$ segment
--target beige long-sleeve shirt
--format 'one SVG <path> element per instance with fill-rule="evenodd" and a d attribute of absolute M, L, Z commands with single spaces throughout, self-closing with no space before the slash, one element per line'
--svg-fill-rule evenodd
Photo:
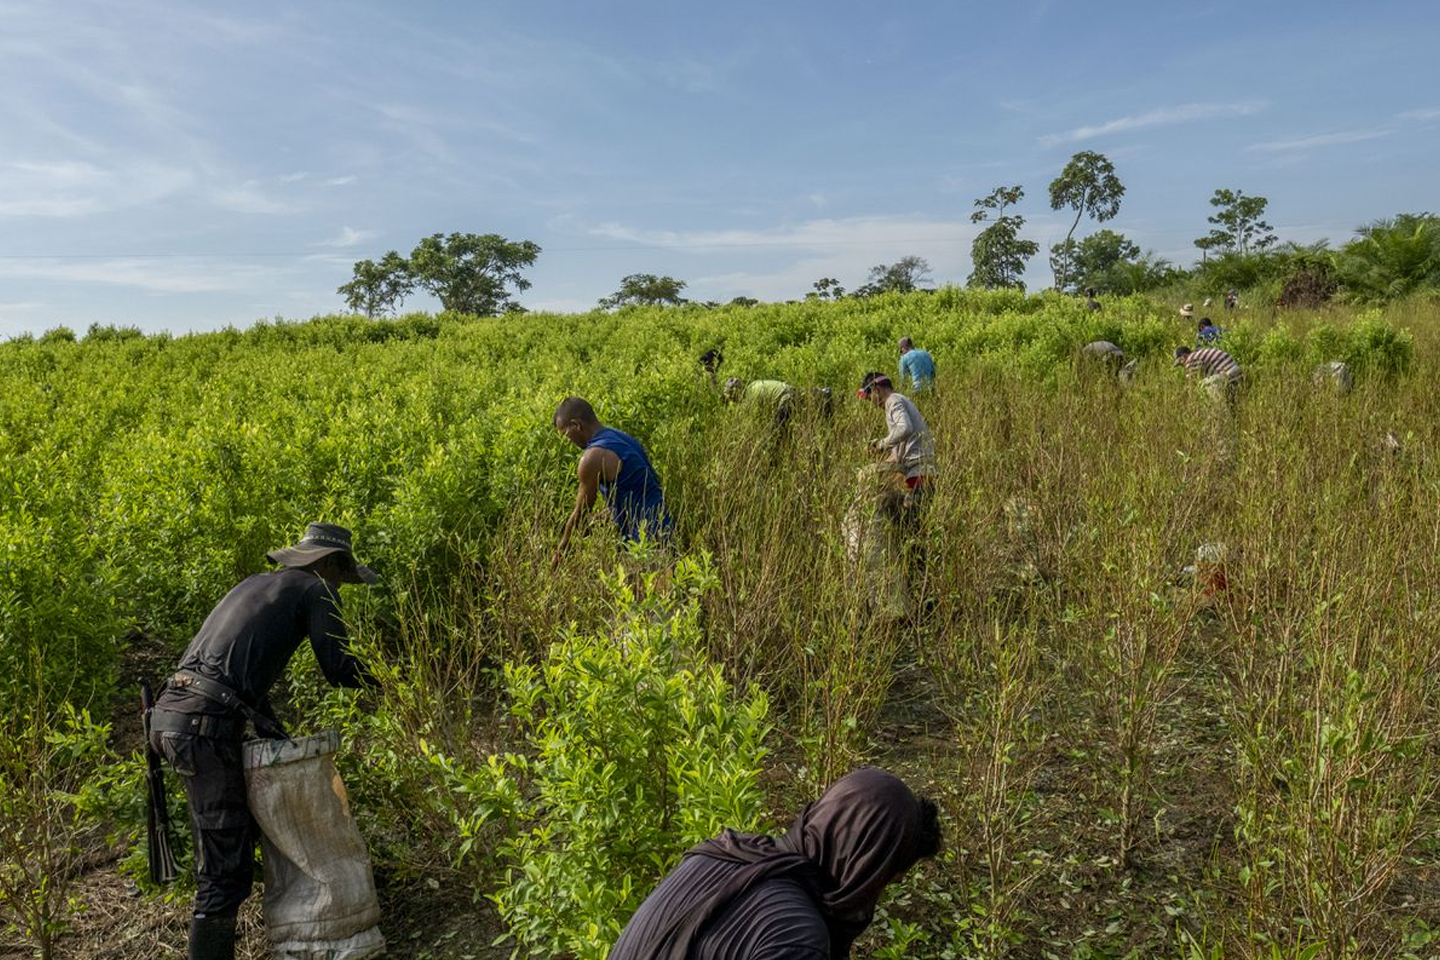
<path fill-rule="evenodd" d="M 932 475 L 934 471 L 934 441 L 927 424 L 913 402 L 907 396 L 892 392 L 883 405 L 889 431 L 877 444 L 880 449 L 887 452 L 890 460 L 903 468 L 907 477 Z"/>

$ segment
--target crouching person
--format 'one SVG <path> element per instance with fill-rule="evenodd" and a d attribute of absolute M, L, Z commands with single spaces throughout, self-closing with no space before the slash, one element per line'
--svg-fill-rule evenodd
<path fill-rule="evenodd" d="M 1187 346 L 1181 345 L 1175 349 L 1174 364 L 1185 369 L 1187 376 L 1198 377 L 1205 392 L 1216 400 L 1233 404 L 1239 386 L 1243 379 L 1243 370 L 1230 354 L 1216 347 L 1207 347 L 1193 351 Z"/>
<path fill-rule="evenodd" d="M 836 782 L 816 801 L 806 806 L 784 836 L 778 838 L 727 831 L 691 849 L 636 911 L 609 954 L 610 960 L 842 960 L 849 957 L 852 942 L 868 927 L 884 889 L 922 859 L 934 857 L 941 847 L 941 832 L 935 803 L 915 796 L 902 780 L 883 770 L 863 767 Z"/>
<path fill-rule="evenodd" d="M 1076 359 L 1077 376 L 1084 381 L 1099 375 L 1125 384 L 1133 380 L 1134 368 L 1134 360 L 1128 362 L 1123 350 L 1113 342 L 1101 340 L 1089 342 L 1079 349 Z"/>
<path fill-rule="evenodd" d="M 235 954 L 237 911 L 251 892 L 258 830 L 248 806 L 242 747 L 248 721 L 263 738 L 285 739 L 267 696 L 301 642 L 307 638 L 329 683 L 358 688 L 371 678 L 348 650 L 337 588 L 344 583 L 375 583 L 375 573 L 354 561 L 349 530 L 331 524 L 311 523 L 299 543 L 267 555 L 283 569 L 253 575 L 231 590 L 206 618 L 156 702 L 150 721 L 151 746 L 169 761 L 184 783 L 195 838 L 197 889 L 188 947 L 189 960 L 231 960 Z"/>

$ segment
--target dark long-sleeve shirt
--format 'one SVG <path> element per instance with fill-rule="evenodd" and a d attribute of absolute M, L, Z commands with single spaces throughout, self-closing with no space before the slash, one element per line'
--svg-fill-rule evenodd
<path fill-rule="evenodd" d="M 361 687 L 370 679 L 357 659 L 349 653 L 337 591 L 313 573 L 297 568 L 252 575 L 230 591 L 210 613 L 182 656 L 179 668 L 230 686 L 253 708 L 268 712 L 268 694 L 302 641 L 308 637 L 325 678 L 336 686 Z M 156 706 L 180 713 L 225 713 L 227 708 L 191 689 L 166 689 Z"/>
<path fill-rule="evenodd" d="M 818 907 L 800 884 L 784 876 L 761 881 L 729 904 L 700 935 L 689 956 L 695 960 L 829 960 L 831 936 Z M 743 866 L 700 855 L 687 857 L 665 877 L 634 914 L 609 955 L 612 960 L 649 960 L 641 945 L 651 944 L 656 932 L 696 902 L 720 889 Z"/>

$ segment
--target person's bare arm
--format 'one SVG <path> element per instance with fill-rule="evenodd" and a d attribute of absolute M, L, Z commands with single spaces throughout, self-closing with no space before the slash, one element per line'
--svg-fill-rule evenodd
<path fill-rule="evenodd" d="M 552 566 L 558 565 L 577 526 L 593 507 L 597 498 L 601 482 L 613 482 L 618 475 L 620 463 L 619 459 L 613 452 L 592 446 L 582 454 L 577 470 L 578 484 L 575 504 L 562 529 L 560 540 L 553 558 Z"/>

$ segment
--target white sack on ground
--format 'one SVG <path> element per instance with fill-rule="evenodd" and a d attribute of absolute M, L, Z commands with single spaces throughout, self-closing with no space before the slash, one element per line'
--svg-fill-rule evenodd
<path fill-rule="evenodd" d="M 888 464 L 871 464 L 857 471 L 857 492 L 842 521 L 842 533 L 846 546 L 847 558 L 857 569 L 857 573 L 867 588 L 872 605 L 881 616 L 893 619 L 904 618 L 909 612 L 909 599 L 904 566 L 902 540 L 890 515 L 899 509 L 897 502 L 903 498 L 903 475 Z"/>
<path fill-rule="evenodd" d="M 368 853 L 350 811 L 346 792 L 332 758 L 340 743 L 337 732 L 328 732 L 291 741 L 252 740 L 244 748 L 249 805 L 262 834 L 264 873 L 264 920 L 277 960 L 361 960 L 384 952 L 384 940 L 377 926 L 380 915 Z"/>
<path fill-rule="evenodd" d="M 1332 361 L 1318 365 L 1312 373 L 1312 380 L 1318 386 L 1328 387 L 1340 395 L 1348 394 L 1352 386 L 1352 374 L 1349 365 L 1342 361 Z"/>

